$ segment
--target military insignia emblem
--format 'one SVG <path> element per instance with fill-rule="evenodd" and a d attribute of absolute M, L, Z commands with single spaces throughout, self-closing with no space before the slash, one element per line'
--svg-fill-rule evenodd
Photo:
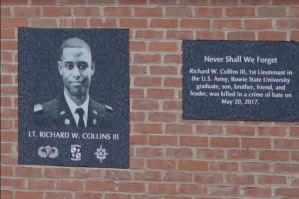
<path fill-rule="evenodd" d="M 56 148 L 58 147 L 52 147 L 48 145 L 49 146 L 43 146 L 39 147 L 38 152 L 39 157 L 44 158 L 54 158 L 58 157 L 59 153 L 58 149 Z"/>
<path fill-rule="evenodd" d="M 81 153 L 81 145 L 71 145 L 71 160 L 76 161 L 80 161 L 82 156 Z"/>
<path fill-rule="evenodd" d="M 98 147 L 97 150 L 94 154 L 95 154 L 97 159 L 99 159 L 102 164 L 103 160 L 105 160 L 107 155 L 109 154 L 107 153 L 105 148 L 104 147 L 103 149 L 101 144 L 99 149 Z"/>

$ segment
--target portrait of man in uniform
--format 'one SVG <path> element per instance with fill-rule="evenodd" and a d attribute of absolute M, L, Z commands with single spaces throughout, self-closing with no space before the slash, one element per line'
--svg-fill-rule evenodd
<path fill-rule="evenodd" d="M 113 109 L 111 106 L 97 102 L 89 95 L 89 91 L 91 82 L 96 69 L 95 63 L 93 60 L 91 49 L 87 42 L 80 38 L 76 37 L 72 37 L 65 40 L 60 47 L 60 57 L 57 63 L 57 69 L 62 79 L 63 87 L 63 93 L 58 93 L 57 97 L 49 101 L 35 104 L 34 107 L 34 124 L 38 126 L 53 127 L 58 127 L 67 126 L 84 128 L 88 127 L 105 128 L 109 128 L 112 124 Z"/>

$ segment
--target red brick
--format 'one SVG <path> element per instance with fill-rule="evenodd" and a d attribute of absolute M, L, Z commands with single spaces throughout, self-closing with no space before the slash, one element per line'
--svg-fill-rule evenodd
<path fill-rule="evenodd" d="M 220 29 L 240 29 L 241 27 L 241 21 L 239 20 L 234 20 L 230 19 L 232 20 L 222 19 L 214 19 L 213 22 L 213 28 Z"/>
<path fill-rule="evenodd" d="M 30 199 L 28 198 L 34 199 L 43 198 L 43 192 L 29 191 L 16 191 L 15 194 L 15 199 L 23 199 L 27 198 Z"/>
<path fill-rule="evenodd" d="M 185 181 L 189 182 L 192 181 L 192 173 L 181 172 L 177 172 L 173 171 L 175 172 L 166 172 L 163 179 L 165 181 Z"/>
<path fill-rule="evenodd" d="M 182 85 L 182 80 L 181 78 L 171 77 L 166 77 L 164 80 L 164 86 L 169 87 L 181 87 Z"/>
<path fill-rule="evenodd" d="M 11 166 L 6 166 L 2 165 L 1 168 L 1 176 L 13 176 L 13 167 Z"/>
<path fill-rule="evenodd" d="M 292 160 L 299 161 L 299 152 L 292 152 L 291 154 Z"/>
<path fill-rule="evenodd" d="M 192 160 L 179 160 L 178 163 L 178 169 L 183 170 L 190 170 L 203 171 L 207 171 L 208 169 L 208 163 L 204 161 Z"/>
<path fill-rule="evenodd" d="M 130 91 L 130 97 L 133 98 L 144 98 L 144 89 L 135 88 L 131 88 Z"/>
<path fill-rule="evenodd" d="M 135 54 L 134 57 L 134 63 L 138 63 L 142 64 L 147 63 L 160 63 L 161 61 L 161 56 L 158 54 Z"/>
<path fill-rule="evenodd" d="M 157 183 L 151 184 L 153 183 L 149 184 L 148 190 L 149 190 L 148 192 L 152 194 L 176 194 L 177 192 L 176 188 L 176 184 Z"/>
<path fill-rule="evenodd" d="M 131 71 L 129 71 L 131 75 L 143 75 L 147 74 L 147 68 L 146 66 L 136 65 L 135 66 L 131 65 L 129 69 Z"/>
<path fill-rule="evenodd" d="M 138 28 L 146 28 L 147 26 L 147 20 L 145 19 L 139 19 L 121 18 L 119 24 L 120 22 L 120 27 Z"/>
<path fill-rule="evenodd" d="M 142 52 L 146 51 L 146 47 L 145 42 L 141 41 L 131 41 L 130 44 L 130 52 Z"/>
<path fill-rule="evenodd" d="M 271 148 L 271 140 L 267 138 L 244 138 L 242 139 L 241 140 L 241 146 L 244 148 L 262 148 L 267 149 Z"/>
<path fill-rule="evenodd" d="M 226 14 L 227 16 L 231 16 L 235 17 L 234 16 L 238 17 L 243 16 L 254 16 L 255 14 L 255 8 L 251 7 L 230 7 L 226 9 Z"/>
<path fill-rule="evenodd" d="M 178 30 L 168 30 L 166 33 L 166 38 L 169 39 L 175 39 L 180 40 L 189 39 L 193 39 L 193 34 L 191 30 L 184 30 L 186 31 Z"/>
<path fill-rule="evenodd" d="M 193 194 L 198 195 L 196 194 L 200 195 L 203 194 L 201 195 L 207 194 L 207 188 L 197 184 L 181 184 L 179 187 L 179 193 L 186 194 Z"/>
<path fill-rule="evenodd" d="M 233 32 L 229 32 L 227 35 L 227 39 L 230 40 L 255 40 L 255 34 L 254 32 L 242 31 L 235 31 Z"/>
<path fill-rule="evenodd" d="M 138 147 L 134 150 L 136 150 L 136 156 L 139 157 L 161 157 L 163 154 L 163 149 L 161 148 L 144 147 Z"/>
<path fill-rule="evenodd" d="M 25 187 L 25 181 L 24 179 L 14 178 L 6 178 L 1 176 L 1 188 L 4 187 L 8 187 L 12 189 L 24 189 Z"/>
<path fill-rule="evenodd" d="M 210 26 L 210 20 L 208 19 L 182 19 L 180 23 L 181 27 L 184 28 L 198 28 L 196 29 L 203 28 L 209 28 Z"/>
<path fill-rule="evenodd" d="M 1 17 L 1 29 L 4 28 L 11 28 L 24 27 L 28 26 L 28 22 L 27 18 L 7 18 Z"/>
<path fill-rule="evenodd" d="M 135 77 L 134 81 L 134 85 L 137 86 L 161 86 L 161 78 L 159 77 Z"/>
<path fill-rule="evenodd" d="M 224 196 L 239 196 L 240 190 L 239 186 L 235 185 L 236 186 L 223 185 L 219 185 L 217 186 L 213 186 L 210 188 L 211 194 L 215 195 Z"/>
<path fill-rule="evenodd" d="M 29 179 L 28 182 L 28 187 L 29 189 L 38 190 L 54 190 L 55 188 L 55 182 L 54 180 L 38 179 Z"/>
<path fill-rule="evenodd" d="M 13 83 L 13 79 L 11 75 L 2 75 L 1 78 L 1 84 L 4 85 L 4 84 L 8 85 Z"/>
<path fill-rule="evenodd" d="M 11 52 L 6 51 L 2 51 L 1 54 L 1 61 L 4 62 L 10 62 L 14 61 L 13 58 L 13 53 Z"/>
<path fill-rule="evenodd" d="M 70 16 L 71 14 L 71 8 L 63 7 L 43 7 L 43 16 L 49 17 L 66 16 Z"/>
<path fill-rule="evenodd" d="M 238 0 L 224 0 L 226 1 L 220 0 L 211 0 L 211 5 L 216 5 L 221 6 L 219 5 L 234 6 L 237 4 Z"/>
<path fill-rule="evenodd" d="M 139 145 L 137 144 L 141 145 L 145 145 L 149 142 L 146 140 L 148 140 L 147 136 L 143 135 L 131 135 L 130 138 L 130 143 L 136 145 L 136 144 Z"/>
<path fill-rule="evenodd" d="M 147 167 L 150 169 L 165 169 L 169 170 L 170 169 L 174 169 L 176 165 L 174 160 L 170 160 L 158 159 L 148 159 L 147 162 Z"/>
<path fill-rule="evenodd" d="M 192 17 L 192 8 L 188 7 L 166 7 L 165 10 L 165 16 L 174 17 Z"/>
<path fill-rule="evenodd" d="M 149 144 L 154 146 L 158 146 L 163 145 L 163 146 L 168 145 L 173 146 L 177 145 L 178 141 L 177 143 L 177 136 L 157 136 L 151 135 L 153 136 L 149 136 Z"/>
<path fill-rule="evenodd" d="M 102 179 L 104 175 L 103 172 L 104 171 L 95 170 L 91 170 L 87 168 L 76 168 L 78 169 L 74 170 L 74 177 L 82 179 L 80 178 L 98 178 Z"/>
<path fill-rule="evenodd" d="M 1 114 L 6 116 L 8 118 L 17 117 L 18 115 L 18 110 L 16 109 L 10 108 L 6 108 L 2 110 Z"/>
<path fill-rule="evenodd" d="M 139 110 L 149 110 L 158 109 L 159 105 L 159 103 L 158 102 L 153 100 L 140 99 L 136 100 L 138 99 L 132 101 L 132 109 Z"/>
<path fill-rule="evenodd" d="M 13 197 L 13 191 L 5 190 L 2 189 L 1 191 L 1 195 L 0 195 L 2 199 L 12 199 Z"/>
<path fill-rule="evenodd" d="M 56 18 L 29 18 L 29 22 L 30 26 L 37 27 L 57 27 L 58 25 Z"/>
<path fill-rule="evenodd" d="M 175 133 L 190 134 L 192 133 L 192 126 L 187 124 L 167 124 L 166 127 L 165 132 L 168 133 Z"/>
<path fill-rule="evenodd" d="M 282 127 L 268 127 L 264 126 L 266 127 L 259 127 L 258 130 L 259 135 L 264 136 L 286 136 L 286 128 Z"/>
<path fill-rule="evenodd" d="M 193 153 L 191 149 L 189 148 L 170 148 L 166 149 L 166 155 L 167 157 L 182 158 L 191 158 L 193 157 Z"/>
<path fill-rule="evenodd" d="M 1 45 L 2 49 L 9 50 L 17 50 L 17 46 L 18 48 L 17 43 L 16 41 L 1 41 Z"/>
<path fill-rule="evenodd" d="M 131 16 L 131 9 L 127 7 L 105 7 L 104 10 L 105 16 L 119 16 L 123 17 L 127 16 Z"/>
<path fill-rule="evenodd" d="M 182 109 L 182 105 L 181 101 L 166 101 L 164 102 L 163 103 L 163 110 L 180 110 Z"/>
<path fill-rule="evenodd" d="M 31 167 L 27 167 L 19 166 L 21 167 L 16 167 L 15 174 L 16 176 L 21 177 L 42 177 L 42 170 L 41 168 Z"/>
<path fill-rule="evenodd" d="M 77 16 L 83 17 L 92 16 L 99 16 L 100 14 L 100 9 L 97 7 L 75 7 L 74 10 L 74 15 Z"/>
<path fill-rule="evenodd" d="M 274 147 L 280 149 L 297 149 L 299 145 L 299 140 L 297 139 L 298 140 L 294 139 L 276 139 L 278 140 L 274 140 Z"/>
<path fill-rule="evenodd" d="M 246 187 L 245 189 L 244 187 L 245 194 L 246 196 L 261 197 L 269 197 L 270 199 L 271 195 L 271 188 L 257 187 Z"/>
<path fill-rule="evenodd" d="M 272 176 L 262 175 L 264 176 L 259 176 L 258 179 L 258 183 L 263 185 L 267 184 L 265 185 L 272 184 L 286 184 L 287 182 L 287 180 L 285 176 L 280 176 L 270 175 Z"/>
<path fill-rule="evenodd" d="M 223 127 L 218 125 L 197 125 L 196 128 L 196 132 L 199 134 L 214 134 L 212 135 L 218 134 L 222 134 L 223 132 Z"/>
<path fill-rule="evenodd" d="M 1 152 L 4 153 L 12 153 L 13 151 L 13 145 L 10 143 L 1 143 Z"/>
<path fill-rule="evenodd" d="M 39 7 L 14 7 L 14 16 L 19 17 L 28 17 L 41 16 L 41 8 Z"/>
<path fill-rule="evenodd" d="M 130 121 L 139 122 L 141 122 L 145 120 L 145 113 L 143 112 L 130 112 Z"/>
<path fill-rule="evenodd" d="M 290 130 L 290 135 L 293 136 L 299 136 L 299 127 L 291 127 Z"/>
<path fill-rule="evenodd" d="M 279 19 L 277 20 L 276 21 L 276 26 L 278 30 L 281 29 L 281 30 L 292 29 L 299 29 L 299 19 Z"/>
<path fill-rule="evenodd" d="M 56 4 L 56 0 L 41 0 L 43 1 L 39 0 L 31 0 L 31 2 L 32 4 L 41 5 L 39 4 L 44 5 L 55 5 Z"/>
<path fill-rule="evenodd" d="M 238 171 L 238 164 L 233 162 L 229 162 L 225 163 L 221 162 L 210 162 L 210 167 L 209 167 L 211 171 Z"/>
<path fill-rule="evenodd" d="M 73 197 L 72 198 L 72 193 L 70 192 L 49 192 L 47 193 L 46 194 L 45 199 L 54 199 L 52 198 L 59 199 L 72 199 Z"/>
<path fill-rule="evenodd" d="M 176 19 L 168 19 L 164 18 L 162 19 L 151 19 L 150 26 L 152 28 L 177 28 L 178 26 L 178 20 Z"/>
<path fill-rule="evenodd" d="M 88 23 L 87 19 L 83 18 L 72 18 L 74 19 L 68 18 L 62 18 L 58 19 L 58 26 L 61 27 L 71 27 L 82 28 L 86 27 Z"/>
<path fill-rule="evenodd" d="M 141 123 L 136 123 L 138 124 L 134 124 L 134 130 L 135 132 L 144 133 L 149 133 L 160 134 L 162 132 L 162 128 L 161 124 L 157 124 Z"/>
<path fill-rule="evenodd" d="M 269 1 L 267 0 L 242 0 L 241 3 L 245 5 L 265 5 L 269 4 Z"/>
<path fill-rule="evenodd" d="M 212 139 L 211 137 L 210 143 L 212 147 L 218 147 L 223 148 L 230 147 L 228 148 L 235 147 L 239 147 L 240 143 L 239 144 L 239 139 L 237 138 L 233 138 L 217 137 L 213 137 Z"/>
<path fill-rule="evenodd" d="M 235 160 L 251 159 L 255 159 L 256 156 L 255 151 L 243 150 L 229 150 L 227 153 L 227 158 L 232 160 L 236 159 Z"/>
<path fill-rule="evenodd" d="M 80 192 L 76 193 L 76 199 L 87 199 L 85 198 L 92 199 L 103 199 L 102 194 L 103 193 L 93 193 Z M 110 198 L 107 196 L 108 199 L 112 199 L 114 198 Z"/>
<path fill-rule="evenodd" d="M 176 121 L 177 116 L 176 115 L 175 113 L 159 112 L 152 112 L 154 113 L 149 113 L 149 121 L 158 122 L 172 122 Z"/>
<path fill-rule="evenodd" d="M 13 121 L 9 120 L 5 120 L 1 119 L 1 129 L 12 129 L 13 123 Z M 3 92 L 2 93 L 3 95 Z"/>
<path fill-rule="evenodd" d="M 224 152 L 223 150 L 211 149 L 198 149 L 196 153 L 198 155 L 195 157 L 200 158 L 217 159 L 223 159 L 224 157 Z"/>
<path fill-rule="evenodd" d="M 292 197 L 299 197 L 299 189 L 297 188 L 277 188 L 275 191 L 275 196 L 279 196 Z"/>
<path fill-rule="evenodd" d="M 299 164 L 284 164 L 278 163 L 274 165 L 274 171 L 278 173 L 296 173 L 296 175 L 299 171 Z"/>
<path fill-rule="evenodd" d="M 285 17 L 286 15 L 286 7 L 275 7 L 271 6 L 273 7 L 259 7 L 258 10 L 258 16 L 265 17 Z"/>
<path fill-rule="evenodd" d="M 253 136 L 255 134 L 255 130 L 254 127 L 238 126 L 228 126 L 226 131 L 228 135 L 234 135 L 249 136 Z"/>
<path fill-rule="evenodd" d="M 135 10 L 135 16 L 142 17 L 158 17 L 162 16 L 162 8 L 156 7 L 137 7 L 133 10 Z"/>
<path fill-rule="evenodd" d="M 208 146 L 208 138 L 206 137 L 190 136 L 181 136 L 180 139 L 180 145 L 183 146 L 199 146 L 204 147 Z"/>
<path fill-rule="evenodd" d="M 164 63 L 175 63 L 177 64 L 182 63 L 182 56 L 178 54 L 168 54 L 166 55 L 165 55 L 164 59 Z"/>
<path fill-rule="evenodd" d="M 8 17 L 12 16 L 12 12 L 11 9 L 12 11 L 11 7 L 1 7 L 1 17 Z"/>
<path fill-rule="evenodd" d="M 278 0 L 272 0 L 272 4 L 275 5 L 299 5 L 299 1 L 297 0 L 282 0 L 284 1 Z"/>
<path fill-rule="evenodd" d="M 9 4 L 7 5 L 14 4 L 28 4 L 28 0 L 3 0 L 1 1 L 2 5 Z"/>
<path fill-rule="evenodd" d="M 91 18 L 90 21 L 90 26 L 93 27 L 111 28 L 116 27 L 116 21 L 115 19 L 111 19 L 107 18 L 106 19 L 96 18 Z"/>
<path fill-rule="evenodd" d="M 291 31 L 290 35 L 291 34 L 291 35 L 290 38 L 291 36 L 291 40 L 299 40 L 299 31 Z"/>
<path fill-rule="evenodd" d="M 244 20 L 244 28 L 247 29 L 255 30 L 258 29 L 271 29 L 272 27 L 272 20 L 268 19 L 247 19 L 249 20 Z"/>
<path fill-rule="evenodd" d="M 149 45 L 148 50 L 152 52 L 173 52 L 178 51 L 177 43 L 175 42 L 151 42 Z"/>
<path fill-rule="evenodd" d="M 119 3 L 122 4 L 146 4 L 146 0 L 119 0 Z"/>
<path fill-rule="evenodd" d="M 222 17 L 223 15 L 222 8 L 215 8 L 203 7 L 199 7 L 201 8 L 196 8 L 195 11 L 195 16 L 200 17 L 212 17 L 210 18 L 218 17 Z"/>
<path fill-rule="evenodd" d="M 13 28 L 7 28 L 1 27 L 1 38 L 4 39 L 16 39 L 16 30 Z"/>
<path fill-rule="evenodd" d="M 161 181 L 161 176 L 162 176 L 160 171 L 142 171 L 138 172 L 134 172 L 134 180 L 141 181 Z"/>
<path fill-rule="evenodd" d="M 220 184 L 224 182 L 223 179 L 224 179 L 222 174 L 212 173 L 199 173 L 195 175 L 195 182 L 202 184 Z"/>
<path fill-rule="evenodd" d="M 163 31 L 153 30 L 136 30 L 135 38 L 142 39 L 162 39 L 163 37 Z"/>
<path fill-rule="evenodd" d="M 227 182 L 233 184 L 243 185 L 254 184 L 254 175 L 238 174 L 229 174 L 225 177 L 227 178 Z"/>
<path fill-rule="evenodd" d="M 266 41 L 270 40 L 275 41 L 286 40 L 287 35 L 286 32 L 280 32 L 268 31 L 264 31 L 262 32 L 258 32 L 258 40 L 266 40 Z"/>
<path fill-rule="evenodd" d="M 147 98 L 152 99 L 169 99 L 174 98 L 174 94 L 175 94 L 173 89 L 148 89 L 147 92 Z"/>
<path fill-rule="evenodd" d="M 44 177 L 56 178 L 61 177 L 69 177 L 70 175 L 70 169 L 64 168 L 45 168 L 44 171 Z"/>
<path fill-rule="evenodd" d="M 176 75 L 177 73 L 177 67 L 173 66 L 162 66 L 152 65 L 154 66 L 150 66 L 150 74 L 155 75 Z"/>
<path fill-rule="evenodd" d="M 57 187 L 60 187 L 58 188 L 62 190 L 75 191 L 82 191 L 83 189 L 83 182 L 81 181 L 65 180 L 58 180 L 57 183 Z"/>
<path fill-rule="evenodd" d="M 86 181 L 86 190 L 89 191 L 98 191 L 96 192 L 103 191 L 115 191 L 115 183 L 107 181 L 108 180 L 104 181 L 100 181 L 90 180 L 88 181 Z"/>
<path fill-rule="evenodd" d="M 12 105 L 12 101 L 10 97 L 7 97 L 1 96 L 1 107 L 11 107 Z M 2 133 L 1 135 L 3 135 Z"/>
<path fill-rule="evenodd" d="M 266 160 L 277 161 L 281 161 L 288 160 L 289 159 L 288 152 L 280 151 L 271 151 L 267 150 L 269 151 L 260 151 L 260 160 Z"/>
<path fill-rule="evenodd" d="M 225 39 L 225 35 L 224 32 L 216 31 L 197 31 L 196 34 L 196 39 L 202 39 L 217 40 L 221 40 Z"/>
<path fill-rule="evenodd" d="M 251 162 L 246 162 L 241 164 L 242 171 L 247 172 L 269 172 L 270 170 L 270 165 L 269 163 L 265 163 Z"/>
<path fill-rule="evenodd" d="M 289 10 L 289 16 L 294 17 L 299 17 L 299 7 L 290 7 Z"/>

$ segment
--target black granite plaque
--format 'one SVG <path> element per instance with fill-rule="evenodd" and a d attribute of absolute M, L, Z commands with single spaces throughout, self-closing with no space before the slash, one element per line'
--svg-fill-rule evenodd
<path fill-rule="evenodd" d="M 206 120 L 238 120 L 261 121 L 299 121 L 299 97 L 298 93 L 299 83 L 299 46 L 298 42 L 286 42 L 280 41 L 276 42 L 264 41 L 189 41 L 185 40 L 182 45 L 183 51 L 183 119 Z"/>
<path fill-rule="evenodd" d="M 129 72 L 128 29 L 47 29 L 21 28 L 18 31 L 19 51 L 19 164 L 27 164 L 114 168 L 129 168 Z"/>

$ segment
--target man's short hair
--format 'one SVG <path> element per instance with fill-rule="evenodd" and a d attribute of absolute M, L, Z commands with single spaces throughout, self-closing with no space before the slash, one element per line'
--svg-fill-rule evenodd
<path fill-rule="evenodd" d="M 83 48 L 87 49 L 91 54 L 91 50 L 89 45 L 82 39 L 75 37 L 71 37 L 73 38 L 70 38 L 64 41 L 60 47 L 60 59 L 62 56 L 63 50 L 66 48 Z"/>

